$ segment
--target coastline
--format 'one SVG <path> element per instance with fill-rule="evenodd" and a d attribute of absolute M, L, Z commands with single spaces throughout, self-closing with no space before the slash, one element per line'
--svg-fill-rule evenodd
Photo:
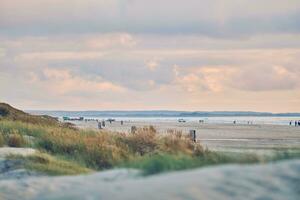
<path fill-rule="evenodd" d="M 166 134 L 170 130 L 175 130 L 180 131 L 184 134 L 188 134 L 190 130 L 196 130 L 196 134 L 197 140 L 203 145 L 212 150 L 221 151 L 238 151 L 259 152 L 290 149 L 300 149 L 300 127 L 276 125 L 238 124 L 210 124 L 194 122 L 189 122 L 181 123 L 177 122 L 145 121 L 124 121 L 122 126 L 120 121 L 116 121 L 111 123 L 107 122 L 105 124 L 106 126 L 101 130 L 106 130 L 114 132 L 126 133 L 130 133 L 132 125 L 138 127 L 153 126 L 161 134 Z M 79 129 L 90 129 L 97 130 L 98 126 L 96 121 L 72 121 Z"/>

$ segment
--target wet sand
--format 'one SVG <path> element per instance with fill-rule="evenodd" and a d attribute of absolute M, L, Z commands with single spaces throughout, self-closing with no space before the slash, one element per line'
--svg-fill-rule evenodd
<path fill-rule="evenodd" d="M 256 151 L 254 152 L 262 151 L 292 149 L 300 149 L 300 127 L 277 125 L 263 125 L 225 124 L 203 124 L 195 122 L 187 122 L 183 123 L 175 122 L 163 122 L 155 121 L 151 122 L 139 121 L 125 121 L 122 126 L 119 120 L 111 123 L 107 122 L 104 130 L 108 130 L 116 132 L 123 132 L 130 133 L 131 126 L 142 127 L 151 125 L 155 127 L 159 133 L 164 134 L 170 129 L 178 130 L 187 133 L 191 130 L 196 130 L 197 141 L 208 147 L 209 149 L 225 151 Z M 97 129 L 97 122 L 93 121 L 82 122 L 74 122 L 78 127 L 83 128 Z"/>

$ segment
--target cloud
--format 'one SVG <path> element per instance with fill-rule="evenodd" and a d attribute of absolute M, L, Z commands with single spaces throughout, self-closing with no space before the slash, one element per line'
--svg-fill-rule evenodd
<path fill-rule="evenodd" d="M 159 63 L 158 62 L 154 60 L 151 60 L 146 63 L 147 68 L 151 71 L 155 71 L 159 65 Z"/>
<path fill-rule="evenodd" d="M 181 67 L 175 66 L 174 65 L 174 69 L 176 76 L 176 83 L 180 85 L 189 92 L 191 92 L 195 93 L 204 91 L 215 92 L 219 92 L 225 89 L 226 87 L 226 82 L 231 81 L 231 76 L 237 71 L 234 68 L 225 66 L 208 66 L 194 67 L 190 67 L 183 69 L 178 69 Z"/>
<path fill-rule="evenodd" d="M 300 4 L 298 0 L 290 0 L 287 2 L 279 0 L 244 0 L 240 1 L 230 0 L 192 0 L 185 2 L 178 0 L 164 0 L 163 2 L 158 0 L 149 1 L 143 0 L 109 0 L 88 0 L 84 1 L 78 0 L 64 0 L 60 1 L 56 0 L 44 0 L 42 4 L 37 0 L 29 0 L 23 3 L 16 0 L 2 0 L 0 4 L 0 25 L 2 28 L 0 33 L 8 35 L 38 35 L 61 34 L 103 33 L 120 32 L 150 34 L 148 33 L 167 34 L 198 34 L 213 37 L 241 37 L 263 33 L 299 33 L 300 27 L 298 22 L 300 17 L 299 12 L 300 8 Z"/>
<path fill-rule="evenodd" d="M 299 78 L 300 72 L 291 70 L 289 67 L 279 66 L 267 66 L 248 66 L 244 67 L 220 66 L 213 66 L 191 67 L 181 69 L 177 66 L 174 67 L 175 72 L 176 76 L 176 83 L 181 86 L 189 92 L 197 93 L 209 91 L 210 92 L 219 92 L 228 90 L 232 89 L 236 89 L 244 91 L 262 91 L 283 90 L 287 90 L 300 89 L 300 82 Z"/>
<path fill-rule="evenodd" d="M 41 71 L 43 76 L 42 78 L 37 74 L 31 72 L 31 83 L 43 85 L 47 90 L 60 95 L 65 95 L 69 93 L 78 92 L 76 93 L 85 92 L 95 93 L 106 92 L 123 92 L 126 90 L 122 87 L 105 80 L 88 80 L 76 75 L 72 74 L 70 70 L 66 70 L 64 69 L 62 70 L 46 68 Z"/>
<path fill-rule="evenodd" d="M 96 59 L 104 57 L 104 54 L 101 52 L 67 52 L 69 51 L 63 52 L 58 51 L 56 52 L 41 52 L 25 53 L 20 55 L 17 59 L 33 60 L 37 59 L 44 60 L 83 60 Z"/>
<path fill-rule="evenodd" d="M 242 70 L 239 70 L 232 78 L 231 85 L 232 87 L 244 90 L 257 91 L 283 90 L 292 90 L 300 87 L 300 82 L 299 78 L 300 72 L 294 72 L 287 67 L 281 66 L 258 66 L 254 67 L 248 67 Z"/>
<path fill-rule="evenodd" d="M 209 1 L 199 0 L 184 1 L 180 0 L 149 1 L 143 0 L 43 0 L 28 0 L 24 2 L 13 0 L 1 0 L 0 5 L 0 85 L 1 99 L 28 108 L 113 109 L 176 109 L 203 110 L 214 109 L 228 110 L 233 109 L 262 110 L 266 109 L 299 110 L 300 88 L 299 80 L 300 46 L 300 13 L 300 4 L 298 0 L 283 1 L 279 0 L 213 0 Z"/>

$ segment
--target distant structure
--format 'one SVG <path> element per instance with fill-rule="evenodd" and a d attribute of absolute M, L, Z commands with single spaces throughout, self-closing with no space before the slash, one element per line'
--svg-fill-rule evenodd
<path fill-rule="evenodd" d="M 108 120 L 110 124 L 115 121 L 117 121 L 115 119 L 111 118 L 107 119 L 107 122 Z"/>
<path fill-rule="evenodd" d="M 196 130 L 190 130 L 189 133 L 189 135 L 192 141 L 195 142 L 196 142 Z"/>

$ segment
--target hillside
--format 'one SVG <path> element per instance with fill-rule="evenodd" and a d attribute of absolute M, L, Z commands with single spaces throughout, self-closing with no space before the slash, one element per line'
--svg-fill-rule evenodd
<path fill-rule="evenodd" d="M 31 115 L 15 108 L 5 103 L 0 103 L 0 120 L 6 120 L 19 121 L 27 123 L 37 124 L 44 125 L 58 125 L 59 123 L 57 119 L 49 116 L 43 115 L 41 116 Z"/>

